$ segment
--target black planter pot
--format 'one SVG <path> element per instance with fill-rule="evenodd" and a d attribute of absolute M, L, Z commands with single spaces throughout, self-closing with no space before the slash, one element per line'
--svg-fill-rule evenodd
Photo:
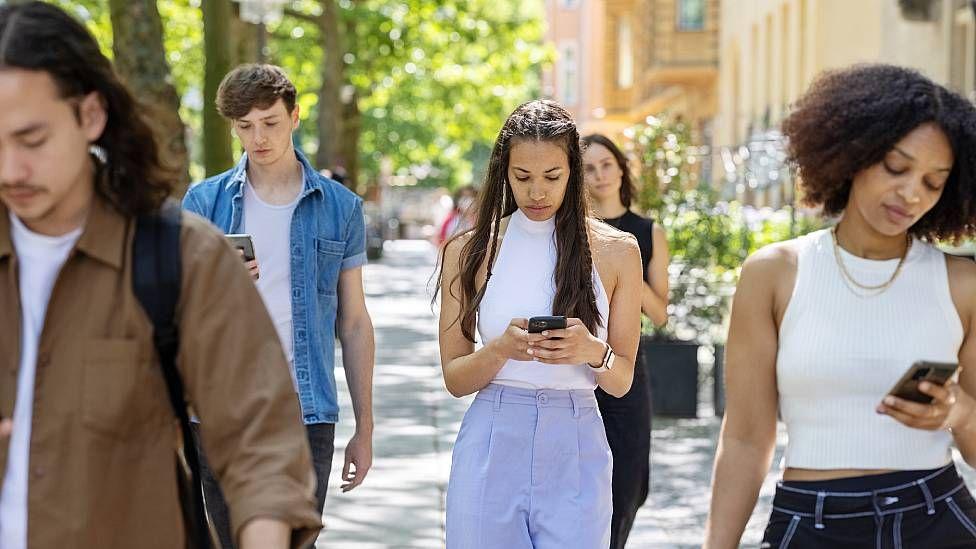
<path fill-rule="evenodd" d="M 714 345 L 713 389 L 713 399 L 714 415 L 721 418 L 724 414 L 725 406 L 724 365 L 724 345 Z"/>
<path fill-rule="evenodd" d="M 684 418 L 697 418 L 698 394 L 698 344 L 693 342 L 658 340 L 642 335 L 640 364 L 648 372 L 651 388 L 653 413 L 657 416 Z"/>

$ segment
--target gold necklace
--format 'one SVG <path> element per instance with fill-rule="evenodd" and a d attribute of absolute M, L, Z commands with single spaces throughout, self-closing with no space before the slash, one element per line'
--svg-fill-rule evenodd
<path fill-rule="evenodd" d="M 900 258 L 895 270 L 889 279 L 885 282 L 879 285 L 866 285 L 859 282 L 853 277 L 847 269 L 840 252 L 840 247 L 837 236 L 837 228 L 835 225 L 831 230 L 835 259 L 840 269 L 845 282 L 864 291 L 870 292 L 870 296 L 879 295 L 888 289 L 894 282 L 901 271 L 910 249 L 912 245 L 912 239 L 910 235 L 906 235 L 906 246 L 904 251 Z"/>

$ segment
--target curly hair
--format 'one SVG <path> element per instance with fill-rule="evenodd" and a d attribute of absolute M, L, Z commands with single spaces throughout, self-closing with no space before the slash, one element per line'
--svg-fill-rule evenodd
<path fill-rule="evenodd" d="M 101 52 L 95 39 L 82 24 L 57 7 L 42 2 L 0 5 L 0 69 L 15 68 L 47 72 L 54 81 L 62 98 L 78 98 L 95 91 L 100 95 L 107 112 L 107 121 L 104 131 L 95 143 L 107 150 L 108 162 L 103 166 L 98 163 L 95 190 L 124 214 L 132 216 L 156 211 L 175 186 L 176 181 L 160 160 L 158 146 L 152 130 L 141 113 L 140 105 L 120 80 L 109 61 Z"/>
<path fill-rule="evenodd" d="M 904 137 L 922 124 L 934 123 L 946 134 L 954 154 L 954 162 L 942 195 L 936 205 L 912 226 L 908 232 L 920 238 L 953 240 L 972 234 L 976 224 L 974 201 L 976 194 L 976 110 L 969 101 L 911 69 L 883 64 L 865 64 L 823 73 L 794 107 L 793 111 L 783 123 L 783 131 L 788 140 L 788 156 L 799 176 L 799 188 L 807 205 L 822 208 L 825 215 L 839 215 L 847 205 L 854 176 L 860 171 L 876 164 Z"/>
<path fill-rule="evenodd" d="M 584 145 L 588 147 L 595 143 L 608 149 L 614 157 L 622 174 L 619 194 L 622 205 L 627 208 L 631 208 L 632 199 L 636 194 L 636 189 L 626 157 L 617 145 L 607 137 L 601 134 L 592 134 L 585 136 L 582 140 Z"/>

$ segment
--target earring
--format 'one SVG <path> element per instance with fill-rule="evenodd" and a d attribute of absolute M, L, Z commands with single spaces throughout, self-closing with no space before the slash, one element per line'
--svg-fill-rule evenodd
<path fill-rule="evenodd" d="M 108 155 L 107 150 L 103 147 L 97 144 L 93 143 L 88 148 L 89 154 L 93 156 L 99 164 L 103 165 L 107 164 L 108 160 Z"/>

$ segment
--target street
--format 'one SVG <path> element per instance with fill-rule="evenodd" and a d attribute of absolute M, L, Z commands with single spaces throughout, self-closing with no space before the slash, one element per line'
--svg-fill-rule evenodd
<path fill-rule="evenodd" d="M 423 241 L 388 241 L 383 259 L 370 264 L 365 271 L 366 300 L 375 326 L 377 353 L 374 386 L 374 465 L 363 485 L 346 495 L 339 490 L 344 446 L 355 426 L 341 366 L 336 373 L 342 410 L 336 438 L 336 450 L 325 512 L 325 529 L 316 547 L 374 549 L 443 547 L 445 496 L 451 461 L 451 447 L 471 397 L 456 400 L 444 388 L 439 366 L 436 319 L 431 307 L 435 254 L 433 247 Z M 701 388 L 699 419 L 677 420 L 655 418 L 652 447 L 651 496 L 638 515 L 628 547 L 654 549 L 700 547 L 710 498 L 709 481 L 720 421 L 712 415 L 709 386 Z M 768 476 L 742 542 L 745 547 L 758 546 L 779 472 L 775 466 Z M 974 486 L 974 470 L 959 465 L 970 486 Z M 775 463 L 779 462 L 785 435 L 781 429 Z"/>

